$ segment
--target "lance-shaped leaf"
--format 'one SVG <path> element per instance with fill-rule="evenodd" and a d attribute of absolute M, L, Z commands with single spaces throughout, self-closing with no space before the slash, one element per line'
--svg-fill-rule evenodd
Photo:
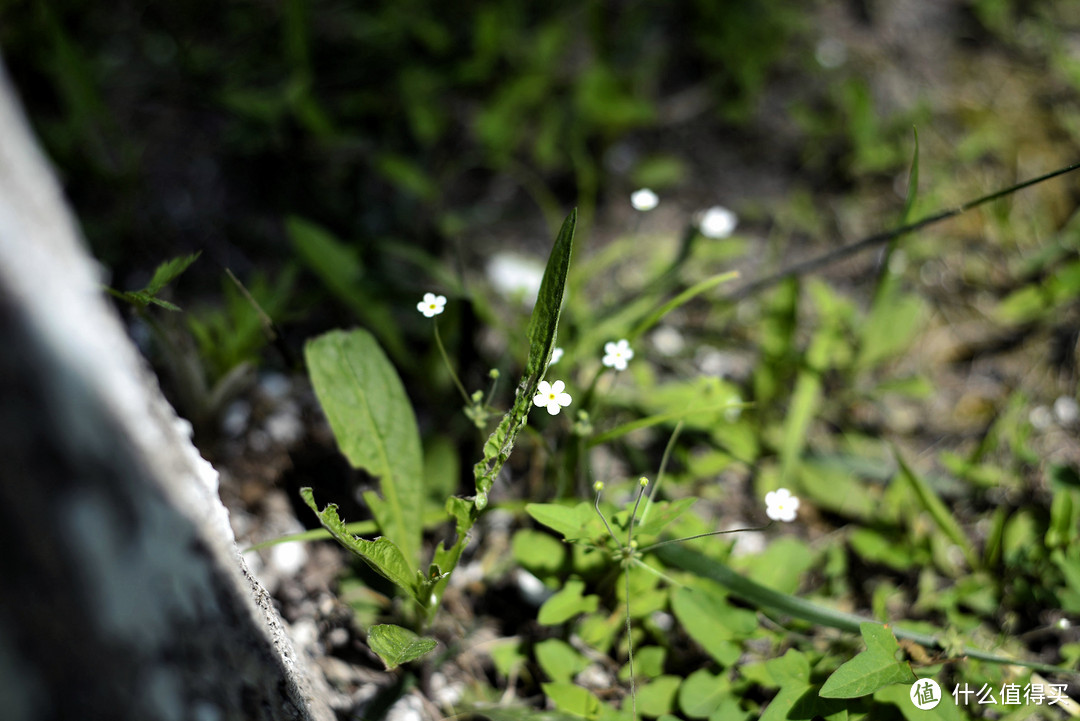
<path fill-rule="evenodd" d="M 305 344 L 305 357 L 314 389 L 326 414 L 340 449 L 353 467 L 362 469 L 380 480 L 381 500 L 372 493 L 365 496 L 383 535 L 393 540 L 413 570 L 418 567 L 424 507 L 422 450 L 414 414 L 400 378 L 373 336 L 365 330 L 332 331 Z"/>
<path fill-rule="evenodd" d="M 402 664 L 412 661 L 434 650 L 438 643 L 434 638 L 422 637 L 407 629 L 391 624 L 370 626 L 368 633 L 368 645 L 383 661 L 389 671 Z"/>
<path fill-rule="evenodd" d="M 300 492 L 305 503 L 315 511 L 321 523 L 336 541 L 362 558 L 369 566 L 399 587 L 422 606 L 426 606 L 427 599 L 420 596 L 416 581 L 415 573 L 398 547 L 386 537 L 380 537 L 372 541 L 356 537 L 349 533 L 339 517 L 336 504 L 330 504 L 320 512 L 313 497 L 312 489 L 305 487 Z"/>
<path fill-rule="evenodd" d="M 555 342 L 557 329 L 570 261 L 574 231 L 576 224 L 576 209 L 564 221 L 550 255 L 528 328 L 529 353 L 524 374 L 518 385 L 514 403 L 485 444 L 483 458 L 474 468 L 476 487 L 475 506 L 481 511 L 487 504 L 487 496 L 500 470 L 510 455 L 517 437 L 525 425 L 537 387 L 547 368 Z"/>

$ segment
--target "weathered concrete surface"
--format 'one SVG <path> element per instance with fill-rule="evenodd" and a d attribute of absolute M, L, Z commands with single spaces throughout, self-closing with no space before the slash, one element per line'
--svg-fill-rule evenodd
<path fill-rule="evenodd" d="M 85 250 L 54 176 L 34 140 L 4 72 L 0 66 L 0 705 L 5 719 L 140 719 L 218 721 L 226 719 L 334 719 L 333 715 L 310 681 L 265 591 L 248 575 L 217 494 L 217 473 L 198 454 L 101 291 L 96 266 Z"/>

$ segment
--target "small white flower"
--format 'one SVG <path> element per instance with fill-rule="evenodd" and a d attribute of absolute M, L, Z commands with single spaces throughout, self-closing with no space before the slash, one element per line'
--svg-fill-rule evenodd
<path fill-rule="evenodd" d="M 553 349 L 550 361 L 549 362 L 549 366 L 556 364 L 562 357 L 564 353 L 564 351 L 561 347 L 557 347 Z"/>
<path fill-rule="evenodd" d="M 722 206 L 713 206 L 700 215 L 698 223 L 700 232 L 706 237 L 716 239 L 725 238 L 731 235 L 738 223 L 738 218 L 733 212 Z"/>
<path fill-rule="evenodd" d="M 563 407 L 567 407 L 571 404 L 572 400 L 571 396 L 565 392 L 565 383 L 559 379 L 554 382 L 549 384 L 547 381 L 540 381 L 537 387 L 537 394 L 533 397 L 533 402 L 536 406 L 545 407 L 550 415 L 557 415 Z"/>
<path fill-rule="evenodd" d="M 605 354 L 602 359 L 603 365 L 621 371 L 626 369 L 628 361 L 633 358 L 634 354 L 627 339 L 621 339 L 617 342 L 609 342 L 605 344 Z"/>
<path fill-rule="evenodd" d="M 423 301 L 417 304 L 417 309 L 426 317 L 430 318 L 440 314 L 444 311 L 447 300 L 445 296 L 433 294 L 429 292 L 424 294 Z"/>
<path fill-rule="evenodd" d="M 643 212 L 649 211 L 658 206 L 659 199 L 656 193 L 648 188 L 642 188 L 631 194 L 631 204 L 637 210 Z"/>
<path fill-rule="evenodd" d="M 796 518 L 796 513 L 799 507 L 800 503 L 799 499 L 791 494 L 786 488 L 782 488 L 767 493 L 765 499 L 767 507 L 765 512 L 769 518 L 776 521 L 791 522 Z"/>

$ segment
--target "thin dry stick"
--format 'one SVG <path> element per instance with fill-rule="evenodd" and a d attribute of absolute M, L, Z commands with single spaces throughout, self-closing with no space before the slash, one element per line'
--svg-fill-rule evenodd
<path fill-rule="evenodd" d="M 1080 161 L 1035 178 L 1025 181 L 965 203 L 950 210 L 942 211 L 892 230 L 872 235 L 864 239 L 821 255 L 750 283 L 727 296 L 726 300 L 733 303 L 760 292 L 788 278 L 807 274 L 867 249 L 884 244 L 901 236 L 956 216 L 982 205 L 1010 194 L 1061 175 L 1080 169 Z"/>

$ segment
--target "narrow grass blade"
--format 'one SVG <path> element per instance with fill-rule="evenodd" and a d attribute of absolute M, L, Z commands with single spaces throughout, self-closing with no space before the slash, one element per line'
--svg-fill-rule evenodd
<path fill-rule="evenodd" d="M 820 606 L 791 595 L 779 592 L 760 585 L 740 575 L 721 562 L 675 544 L 658 547 L 653 553 L 665 564 L 720 583 L 734 594 L 758 607 L 789 615 L 812 623 L 853 633 L 860 632 L 860 626 L 865 623 L 883 625 L 872 619 Z M 962 652 L 963 656 L 994 663 L 1017 665 L 1041 671 L 1080 678 L 1080 672 L 1047 664 L 1019 660 L 965 646 Z M 936 636 L 890 626 L 896 638 L 910 640 L 929 648 L 945 648 Z"/>

